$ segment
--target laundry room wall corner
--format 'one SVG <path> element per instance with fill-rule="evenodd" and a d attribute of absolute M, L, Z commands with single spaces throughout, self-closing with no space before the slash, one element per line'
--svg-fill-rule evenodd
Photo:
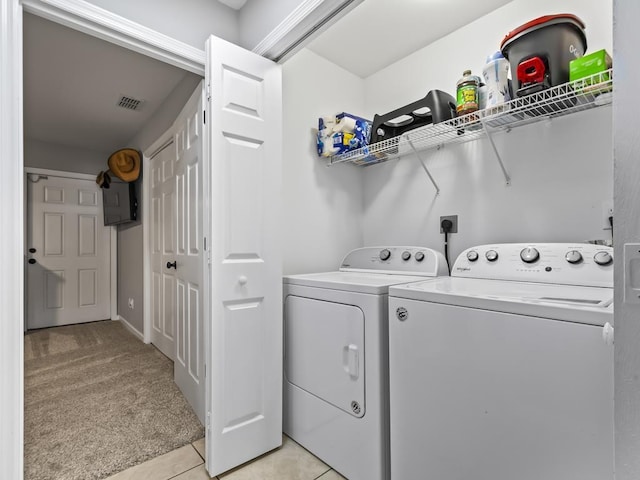
<path fill-rule="evenodd" d="M 364 109 L 363 80 L 321 57 L 307 49 L 303 49 L 283 64 L 283 142 L 283 274 L 289 274 L 336 270 L 338 263 L 348 251 L 363 245 L 362 228 L 362 212 L 363 182 L 361 170 L 350 165 L 342 165 L 330 168 L 326 167 L 326 159 L 318 158 L 315 146 L 315 135 L 319 117 L 332 115 L 345 111 L 358 116 Z"/>

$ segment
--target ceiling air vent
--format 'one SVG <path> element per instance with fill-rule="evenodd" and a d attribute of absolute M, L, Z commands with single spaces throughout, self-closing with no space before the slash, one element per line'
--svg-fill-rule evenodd
<path fill-rule="evenodd" d="M 118 102 L 118 106 L 130 110 L 140 110 L 144 102 L 145 101 L 122 95 Z"/>

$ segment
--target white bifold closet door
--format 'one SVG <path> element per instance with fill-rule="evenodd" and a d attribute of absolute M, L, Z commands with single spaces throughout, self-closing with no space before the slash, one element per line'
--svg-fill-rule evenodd
<path fill-rule="evenodd" d="M 174 362 L 174 379 L 204 425 L 205 418 L 203 308 L 203 282 L 204 246 L 202 205 L 203 189 L 202 163 L 203 141 L 202 135 L 203 96 L 201 83 L 192 95 L 172 127 L 173 139 L 150 160 L 150 195 L 151 234 L 150 238 L 152 343 Z"/>
<path fill-rule="evenodd" d="M 208 411 L 206 454 L 207 468 L 210 475 L 217 475 L 281 445 L 282 439 L 282 259 L 281 251 L 282 125 L 281 67 L 270 60 L 215 37 L 207 41 L 206 80 L 209 90 L 206 125 L 210 161 L 211 221 L 210 303 L 211 319 L 208 335 L 207 377 Z"/>

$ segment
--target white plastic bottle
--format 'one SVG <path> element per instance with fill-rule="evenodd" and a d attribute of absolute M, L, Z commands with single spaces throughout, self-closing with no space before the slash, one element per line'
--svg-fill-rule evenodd
<path fill-rule="evenodd" d="M 491 108 L 509 101 L 510 99 L 508 82 L 509 62 L 499 51 L 487 58 L 487 62 L 483 70 L 483 76 L 487 89 L 486 108 Z"/>

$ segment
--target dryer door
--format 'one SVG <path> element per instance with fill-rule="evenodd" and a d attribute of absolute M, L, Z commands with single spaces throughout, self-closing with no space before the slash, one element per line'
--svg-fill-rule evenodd
<path fill-rule="evenodd" d="M 354 306 L 290 295 L 286 297 L 284 310 L 285 320 L 285 377 L 288 382 L 357 417 L 361 417 L 365 414 L 364 347 L 364 315 L 361 309 Z"/>

